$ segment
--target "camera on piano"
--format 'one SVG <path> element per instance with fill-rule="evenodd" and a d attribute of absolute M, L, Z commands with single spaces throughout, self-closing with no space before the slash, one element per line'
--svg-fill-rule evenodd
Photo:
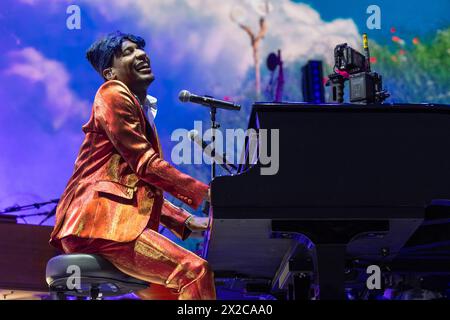
<path fill-rule="evenodd" d="M 339 70 L 348 72 L 350 74 L 354 74 L 366 71 L 366 61 L 365 56 L 347 45 L 347 43 L 343 43 L 345 44 L 340 44 L 335 47 L 334 51 L 335 67 Z"/>
<path fill-rule="evenodd" d="M 344 103 L 344 84 L 347 79 L 350 83 L 350 103 L 356 103 L 365 104 L 382 103 L 385 99 L 389 97 L 389 93 L 382 88 L 382 76 L 375 72 L 371 72 L 370 63 L 370 57 L 366 35 L 364 41 L 365 55 L 348 46 L 347 43 L 337 45 L 334 50 L 334 58 L 335 62 L 333 74 L 329 75 L 329 80 L 326 85 L 331 87 L 331 103 Z"/>

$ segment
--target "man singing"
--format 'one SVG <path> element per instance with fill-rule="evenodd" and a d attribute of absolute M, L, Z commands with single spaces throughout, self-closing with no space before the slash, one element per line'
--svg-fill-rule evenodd
<path fill-rule="evenodd" d="M 152 287 L 166 288 L 180 299 L 216 299 L 213 274 L 206 261 L 158 233 L 160 222 L 184 241 L 192 231 L 199 231 L 208 229 L 208 219 L 194 216 L 164 199 L 163 191 L 169 193 L 195 209 L 205 200 L 209 201 L 209 189 L 207 185 L 177 170 L 164 160 L 154 122 L 156 111 L 154 98 L 147 95 L 147 89 L 154 79 L 149 58 L 144 51 L 145 41 L 137 36 L 116 32 L 96 41 L 87 52 L 87 59 L 105 81 L 97 91 L 89 121 L 82 127 L 85 137 L 75 163 L 75 168 L 58 205 L 55 226 L 49 242 L 67 253 L 78 253 L 99 254 L 107 259 L 123 272 L 137 278 L 152 283 Z"/>

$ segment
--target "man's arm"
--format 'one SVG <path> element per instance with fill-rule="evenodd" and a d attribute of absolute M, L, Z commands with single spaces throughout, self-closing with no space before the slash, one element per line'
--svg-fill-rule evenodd
<path fill-rule="evenodd" d="M 188 219 L 192 216 L 190 213 L 183 209 L 174 205 L 168 200 L 164 199 L 164 202 L 161 215 L 160 222 L 182 240 L 187 239 L 190 235 L 192 231 L 188 228 L 186 223 Z"/>
<path fill-rule="evenodd" d="M 162 159 L 152 146 L 146 137 L 144 130 L 139 119 L 138 110 L 128 89 L 124 84 L 118 81 L 107 81 L 100 89 L 95 99 L 94 107 L 96 119 L 107 135 L 114 146 L 122 156 L 139 178 L 171 194 L 196 210 L 207 193 L 208 187 L 207 185 L 181 172 Z"/>

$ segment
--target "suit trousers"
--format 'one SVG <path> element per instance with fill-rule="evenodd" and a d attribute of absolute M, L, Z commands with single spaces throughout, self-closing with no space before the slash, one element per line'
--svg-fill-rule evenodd
<path fill-rule="evenodd" d="M 213 272 L 206 261 L 192 252 L 182 247 L 155 231 L 147 228 L 136 240 L 124 243 L 101 239 L 82 238 L 75 236 L 67 236 L 60 240 L 65 253 L 76 253 L 97 254 L 103 256 L 122 272 L 136 278 L 150 283 L 150 288 L 135 293 L 142 299 L 166 299 L 197 300 L 206 299 L 211 300 L 216 298 Z"/>

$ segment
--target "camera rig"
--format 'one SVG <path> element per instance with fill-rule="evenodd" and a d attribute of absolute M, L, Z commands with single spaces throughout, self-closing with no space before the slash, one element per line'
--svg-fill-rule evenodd
<path fill-rule="evenodd" d="M 331 103 L 344 103 L 344 91 L 345 81 L 349 79 L 350 85 L 350 102 L 364 104 L 381 103 L 391 95 L 382 88 L 382 76 L 375 72 L 371 72 L 370 59 L 370 54 L 368 44 L 368 39 L 366 33 L 363 36 L 364 55 L 350 47 L 345 43 L 337 45 L 334 50 L 334 56 L 335 64 L 333 69 L 334 73 L 329 75 L 329 79 L 326 85 L 331 87 Z"/>

